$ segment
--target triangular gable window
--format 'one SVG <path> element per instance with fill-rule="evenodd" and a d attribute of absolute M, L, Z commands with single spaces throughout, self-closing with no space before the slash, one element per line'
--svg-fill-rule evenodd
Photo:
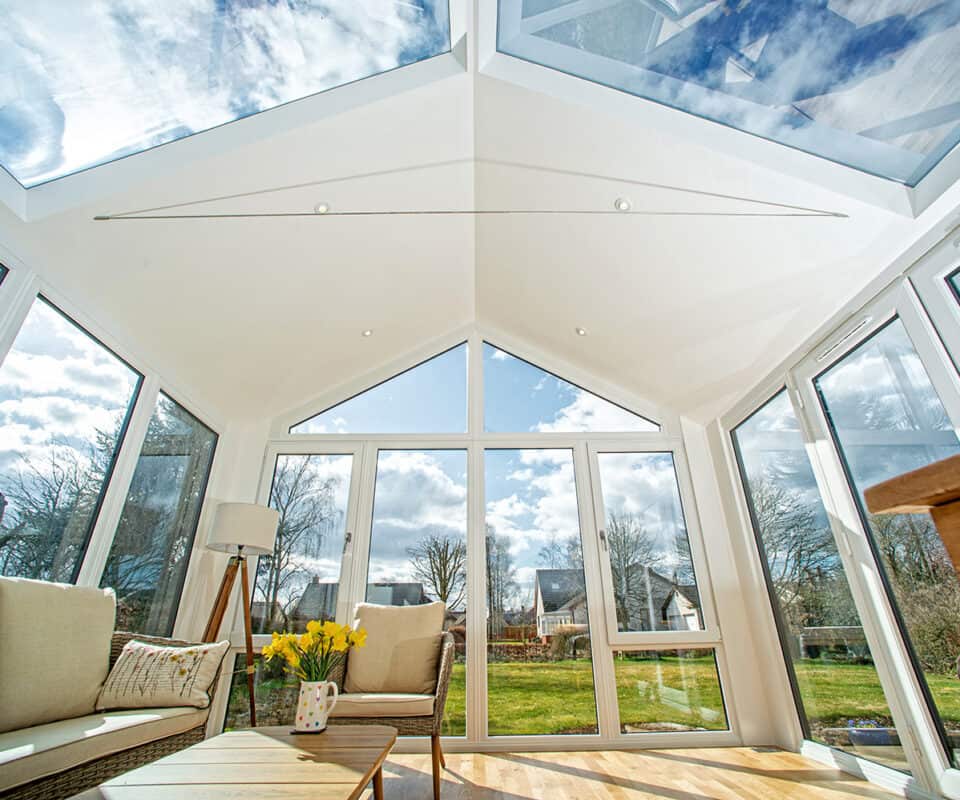
<path fill-rule="evenodd" d="M 583 389 L 509 353 L 485 342 L 483 346 L 485 431 L 498 433 L 537 432 L 654 432 L 661 430 L 658 424 Z"/>
<path fill-rule="evenodd" d="M 291 427 L 290 434 L 417 433 L 464 433 L 467 429 L 467 344 L 463 343 Z"/>

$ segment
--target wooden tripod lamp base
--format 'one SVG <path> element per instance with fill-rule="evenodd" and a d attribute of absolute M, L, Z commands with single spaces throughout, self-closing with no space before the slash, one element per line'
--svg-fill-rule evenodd
<path fill-rule="evenodd" d="M 248 555 L 273 555 L 279 517 L 278 512 L 273 509 L 248 503 L 223 503 L 218 508 L 207 547 L 213 551 L 233 553 L 226 568 L 202 638 L 203 642 L 213 642 L 218 638 L 239 570 L 240 574 L 246 657 L 246 670 L 250 709 L 250 727 L 257 727 L 254 688 L 255 668 L 253 650 L 250 591 L 247 561 Z"/>

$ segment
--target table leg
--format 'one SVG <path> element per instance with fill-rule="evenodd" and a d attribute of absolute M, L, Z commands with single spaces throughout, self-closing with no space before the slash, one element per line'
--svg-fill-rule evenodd
<path fill-rule="evenodd" d="M 373 777 L 374 800 L 384 800 L 383 777 L 382 765 L 375 773 Z"/>

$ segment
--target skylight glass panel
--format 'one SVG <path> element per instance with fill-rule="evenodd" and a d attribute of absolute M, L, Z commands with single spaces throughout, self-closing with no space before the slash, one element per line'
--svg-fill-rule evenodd
<path fill-rule="evenodd" d="M 579 387 L 488 343 L 483 343 L 485 431 L 493 432 L 648 432 L 661 430 L 659 425 Z"/>
<path fill-rule="evenodd" d="M 463 343 L 377 385 L 290 428 L 290 434 L 405 433 L 464 433 L 467 428 L 467 344 Z"/>
<path fill-rule="evenodd" d="M 26 188 L 199 132 L 314 94 L 437 55 L 451 48 L 447 0 L 308 0 L 220 2 L 213 0 L 172 0 L 160 3 L 119 0 L 69 4 L 69 14 L 61 2 L 0 0 L 0 164 Z"/>
<path fill-rule="evenodd" d="M 915 186 L 960 140 L 960 3 L 929 0 L 830 0 L 768 0 L 764 2 L 729 2 L 718 0 L 629 0 L 568 4 L 547 0 L 526 0 L 522 4 L 500 0 L 499 45 L 500 51 L 614 88 L 870 173 Z"/>

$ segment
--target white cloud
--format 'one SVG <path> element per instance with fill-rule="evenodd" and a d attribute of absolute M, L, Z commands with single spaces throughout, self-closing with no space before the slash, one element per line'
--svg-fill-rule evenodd
<path fill-rule="evenodd" d="M 0 0 L 4 25 L 0 33 L 0 74 L 18 75 L 17 81 L 0 81 L 0 107 L 7 106 L 7 131 L 0 130 L 0 160 L 24 181 L 37 182 L 224 123 L 236 118 L 396 67 L 415 54 L 434 54 L 447 45 L 446 2 L 428 3 L 425 11 L 412 4 L 381 0 L 292 5 L 285 3 L 234 4 L 227 13 L 206 0 L 169 0 L 161 5 L 147 0 L 120 0 L 72 5 L 68 15 L 58 0 L 42 0 L 26 5 L 15 0 Z"/>
<path fill-rule="evenodd" d="M 607 431 L 611 432 L 628 431 L 655 431 L 659 428 L 654 424 L 606 400 L 583 390 L 576 389 L 575 400 L 557 412 L 552 422 L 540 422 L 534 429 L 540 432 L 564 432 Z"/>

